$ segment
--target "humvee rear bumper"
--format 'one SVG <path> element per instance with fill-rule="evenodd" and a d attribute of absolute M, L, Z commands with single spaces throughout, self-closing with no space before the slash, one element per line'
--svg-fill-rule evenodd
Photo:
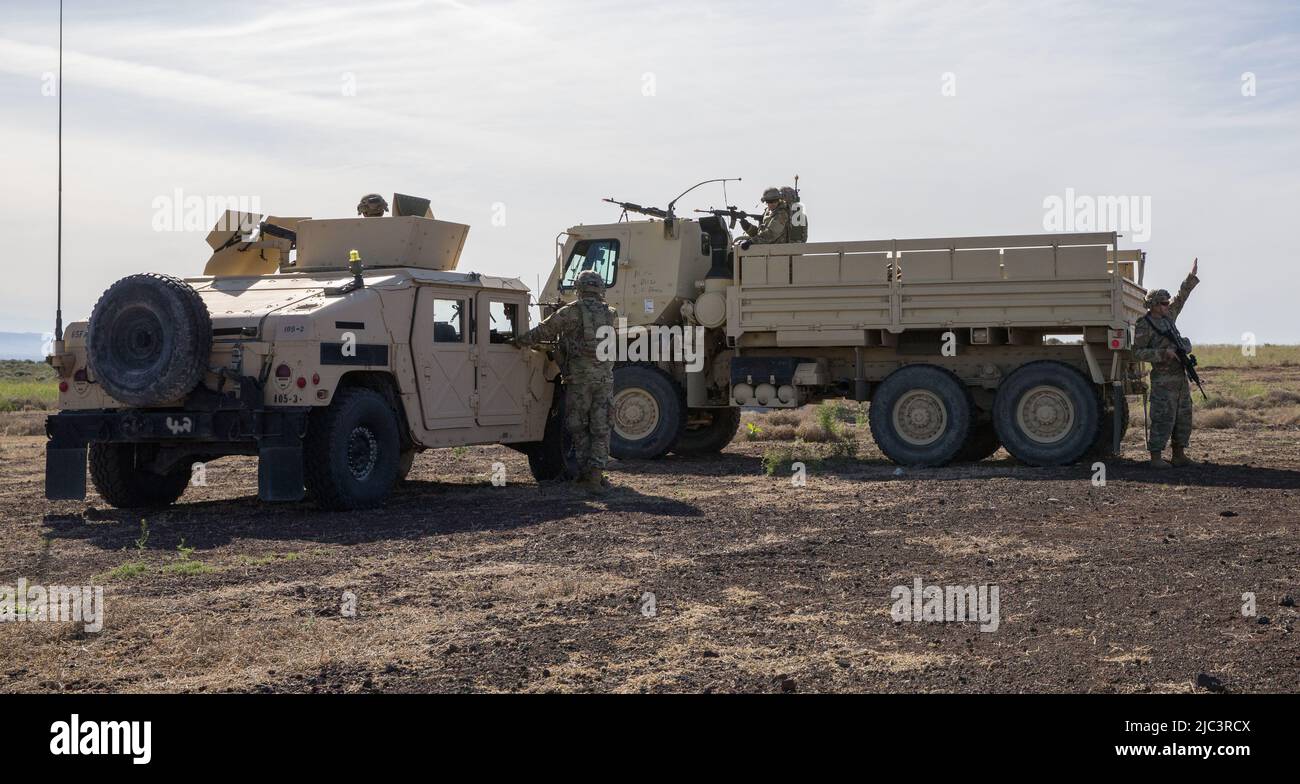
<path fill-rule="evenodd" d="M 171 410 L 157 411 L 123 410 L 67 411 L 47 417 L 46 498 L 50 500 L 84 500 L 86 493 L 87 448 L 90 443 L 129 443 L 157 445 L 176 455 L 202 455 L 207 459 L 234 454 L 256 454 L 259 458 L 259 497 L 264 501 L 298 501 L 304 496 L 303 465 L 303 444 L 309 408 L 269 410 Z"/>

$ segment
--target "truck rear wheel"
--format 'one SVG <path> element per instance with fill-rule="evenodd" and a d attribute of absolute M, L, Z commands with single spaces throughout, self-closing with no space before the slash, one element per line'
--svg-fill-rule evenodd
<path fill-rule="evenodd" d="M 383 503 L 397 481 L 401 449 L 397 414 L 382 394 L 370 388 L 350 387 L 338 392 L 330 405 L 312 411 L 304 446 L 306 488 L 320 507 L 331 510 L 352 510 L 374 507 Z"/>
<path fill-rule="evenodd" d="M 718 453 L 724 449 L 733 439 L 740 426 L 740 408 L 727 407 L 723 408 L 695 409 L 691 411 L 691 416 L 709 420 L 692 426 L 688 424 L 671 450 L 680 455 L 698 455 Z"/>
<path fill-rule="evenodd" d="M 105 291 L 94 307 L 88 323 L 88 362 L 97 381 L 111 397 L 129 406 L 144 407 L 167 403 L 183 397 L 198 385 L 206 368 L 211 349 L 212 333 L 210 314 L 198 293 L 183 280 L 163 274 L 143 273 L 122 278 Z"/>
<path fill-rule="evenodd" d="M 191 477 L 191 461 L 181 461 L 165 474 L 154 473 L 146 467 L 152 458 L 155 446 L 124 443 L 91 443 L 88 450 L 90 476 L 95 489 L 107 503 L 118 508 L 155 508 L 168 506 L 174 503 L 183 495 Z"/>
<path fill-rule="evenodd" d="M 612 410 L 610 417 L 611 432 L 610 453 L 618 459 L 651 459 L 660 457 L 669 451 L 681 436 L 685 423 L 685 408 L 680 390 L 675 382 L 658 368 L 644 365 L 627 365 L 615 369 Z"/>
<path fill-rule="evenodd" d="M 1076 462 L 1097 442 L 1100 425 L 1100 402 L 1096 389 L 1080 371 L 1063 363 L 1051 360 L 1028 363 L 1015 371 L 999 386 L 994 407 L 994 420 L 998 435 L 1009 452 L 1020 461 L 1035 466 L 1059 466 Z"/>
<path fill-rule="evenodd" d="M 873 437 L 884 454 L 896 463 L 918 467 L 943 465 L 954 459 L 966 443 L 974 415 L 974 407 L 967 389 L 951 372 L 932 365 L 909 365 L 894 371 L 876 389 L 871 401 L 868 416 Z"/>

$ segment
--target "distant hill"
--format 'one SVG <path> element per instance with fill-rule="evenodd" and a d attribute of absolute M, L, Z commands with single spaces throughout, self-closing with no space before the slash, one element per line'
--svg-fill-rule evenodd
<path fill-rule="evenodd" d="M 0 360 L 9 359 L 43 360 L 45 356 L 44 337 L 41 333 L 22 333 L 0 332 Z"/>

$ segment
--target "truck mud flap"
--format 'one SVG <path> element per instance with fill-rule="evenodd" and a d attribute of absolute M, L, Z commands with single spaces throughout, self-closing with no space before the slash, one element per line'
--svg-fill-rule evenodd
<path fill-rule="evenodd" d="M 289 502 L 302 500 L 305 494 L 305 487 L 303 461 L 303 450 L 301 444 L 293 445 L 271 444 L 264 443 L 259 450 L 258 480 L 260 500 L 268 502 Z"/>
<path fill-rule="evenodd" d="M 49 500 L 85 500 L 87 487 L 87 447 L 78 447 L 60 448 L 47 445 L 46 456 L 45 497 Z"/>

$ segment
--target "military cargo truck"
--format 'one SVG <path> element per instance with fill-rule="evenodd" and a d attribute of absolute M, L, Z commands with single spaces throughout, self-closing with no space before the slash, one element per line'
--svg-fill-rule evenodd
<path fill-rule="evenodd" d="M 469 226 L 432 219 L 425 202 L 398 196 L 408 213 L 389 217 L 334 219 L 280 218 L 228 213 L 207 238 L 214 251 L 201 278 L 139 273 L 120 280 L 102 295 L 87 321 L 70 324 L 51 361 L 60 374 L 59 413 L 48 418 L 46 493 L 51 500 L 85 498 L 87 460 L 94 485 L 106 502 L 119 507 L 163 506 L 178 500 L 191 480 L 193 464 L 231 455 L 257 455 L 260 498 L 270 501 L 299 501 L 307 491 L 325 509 L 352 509 L 378 505 L 409 471 L 416 452 L 435 447 L 499 443 L 524 451 L 539 480 L 564 475 L 556 366 L 542 353 L 520 351 L 506 341 L 528 329 L 529 291 L 517 280 L 456 271 Z"/>
<path fill-rule="evenodd" d="M 728 226 L 717 215 L 693 220 L 658 211 L 660 219 L 573 226 L 557 240 L 556 264 L 538 298 L 555 305 L 570 294 L 576 273 L 591 268 L 605 276 L 608 300 L 626 320 L 625 328 L 698 327 L 704 332 L 704 367 L 692 373 L 681 360 L 623 361 L 616 367 L 611 452 L 619 458 L 656 458 L 670 451 L 686 454 L 718 451 L 735 436 L 741 407 L 793 408 L 829 398 L 869 401 L 870 431 L 884 454 L 901 465 L 928 466 L 985 458 L 1004 445 L 1015 458 L 1032 465 L 1058 465 L 1117 450 L 1128 421 L 1127 396 L 1145 389 L 1130 349 L 1133 322 L 1142 314 L 1144 253 L 1120 248 L 1114 232 L 803 243 L 735 246 Z"/>

